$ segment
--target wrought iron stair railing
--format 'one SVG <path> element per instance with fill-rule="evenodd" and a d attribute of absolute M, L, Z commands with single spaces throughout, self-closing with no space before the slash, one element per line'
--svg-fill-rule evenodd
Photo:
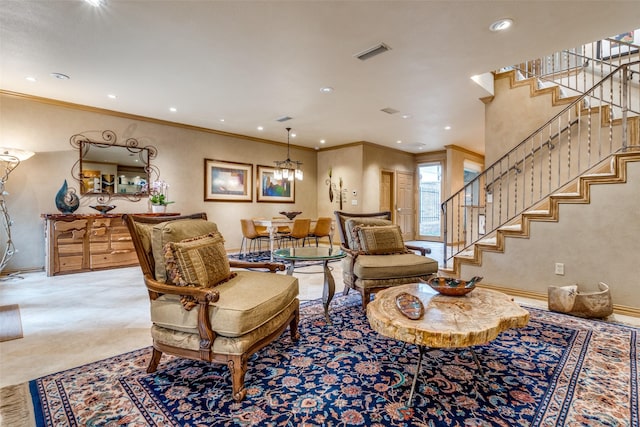
<path fill-rule="evenodd" d="M 630 106 L 640 100 L 640 87 L 632 78 L 640 74 L 640 61 L 636 60 L 618 66 L 572 102 L 565 108 L 485 170 L 442 204 L 444 236 L 444 265 L 448 268 L 456 255 L 463 255 L 484 238 L 488 243 L 499 228 L 506 229 L 525 211 L 545 210 L 544 201 L 552 194 L 560 191 L 574 180 L 617 152 L 640 149 L 638 117 Z"/>

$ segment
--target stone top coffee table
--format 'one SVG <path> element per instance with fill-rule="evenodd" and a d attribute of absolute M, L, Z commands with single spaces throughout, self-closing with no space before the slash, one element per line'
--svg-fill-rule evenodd
<path fill-rule="evenodd" d="M 419 345 L 420 355 L 412 384 L 408 405 L 411 406 L 418 374 L 426 347 L 437 348 L 469 348 L 481 373 L 482 369 L 472 346 L 487 343 L 494 339 L 502 332 L 511 328 L 527 326 L 530 314 L 513 301 L 511 297 L 499 292 L 478 288 L 464 296 L 450 296 L 440 295 L 426 284 L 409 284 L 388 288 L 379 292 L 374 299 L 367 307 L 367 317 L 372 329 L 385 336 L 409 343 Z M 406 292 L 419 298 L 424 307 L 424 315 L 418 320 L 412 320 L 402 314 L 396 306 L 396 295 Z"/>

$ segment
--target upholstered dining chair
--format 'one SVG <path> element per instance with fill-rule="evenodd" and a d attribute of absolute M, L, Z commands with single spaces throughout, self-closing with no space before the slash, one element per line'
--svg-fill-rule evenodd
<path fill-rule="evenodd" d="M 153 352 L 146 372 L 156 372 L 163 353 L 191 359 L 227 365 L 231 373 L 232 397 L 239 402 L 246 396 L 244 381 L 251 355 L 275 340 L 289 327 L 292 341 L 299 340 L 298 324 L 299 319 L 298 280 L 294 277 L 282 274 L 270 274 L 284 269 L 283 263 L 257 263 L 229 260 L 224 249 L 224 241 L 215 223 L 206 220 L 206 214 L 201 213 L 185 216 L 159 217 L 124 215 L 140 264 L 150 300 L 151 334 L 153 341 Z M 266 271 L 230 270 L 234 268 L 260 268 Z"/>
<path fill-rule="evenodd" d="M 291 232 L 291 230 L 290 226 L 286 225 L 279 225 L 281 226 L 277 226 L 277 233 L 278 235 L 287 234 Z M 278 220 L 287 219 L 286 217 L 282 216 L 275 216 L 271 219 Z"/>
<path fill-rule="evenodd" d="M 285 233 L 281 234 L 282 238 L 289 241 L 292 247 L 297 246 L 300 240 L 302 240 L 302 246 L 304 247 L 305 242 L 309 234 L 311 219 L 300 219 L 295 219 L 290 233 Z"/>
<path fill-rule="evenodd" d="M 329 217 L 319 217 L 316 222 L 314 227 L 310 231 L 308 237 L 310 238 L 314 238 L 316 243 L 316 248 L 318 245 L 319 238 L 325 237 L 329 237 L 330 246 L 333 246 L 332 239 L 332 219 Z"/>
<path fill-rule="evenodd" d="M 243 259 L 243 246 L 245 251 L 245 256 L 250 255 L 252 252 L 251 247 L 255 248 L 255 243 L 258 242 L 258 253 L 261 249 L 261 241 L 269 241 L 270 237 L 269 233 L 264 226 L 261 230 L 257 229 L 252 219 L 240 219 L 243 238 L 242 239 L 239 253 L 239 257 Z"/>
<path fill-rule="evenodd" d="M 421 278 L 426 279 L 439 270 L 437 261 L 426 256 L 431 250 L 424 248 L 405 245 L 400 228 L 392 223 L 390 211 L 370 213 L 349 213 L 341 211 L 335 211 L 336 223 L 341 241 L 341 247 L 348 254 L 342 261 L 345 295 L 352 288 L 362 295 L 362 305 L 365 310 L 372 294 L 380 290 L 393 286 L 410 283 L 416 283 Z M 418 251 L 420 255 L 413 252 Z"/>

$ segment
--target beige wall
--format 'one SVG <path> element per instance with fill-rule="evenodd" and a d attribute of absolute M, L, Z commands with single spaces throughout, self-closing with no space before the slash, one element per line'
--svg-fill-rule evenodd
<path fill-rule="evenodd" d="M 241 240 L 240 217 L 270 217 L 283 210 L 299 210 L 313 219 L 317 214 L 317 184 L 316 151 L 291 147 L 291 157 L 304 163 L 305 180 L 296 183 L 295 204 L 279 203 L 256 203 L 254 183 L 254 201 L 250 203 L 204 202 L 204 159 L 209 158 L 271 166 L 273 160 L 286 157 L 286 145 L 257 142 L 246 139 L 95 112 L 35 101 L 2 93 L 0 97 L 0 146 L 23 148 L 36 152 L 35 156 L 19 165 L 11 174 L 6 184 L 8 209 L 15 223 L 12 229 L 12 238 L 19 252 L 13 257 L 6 270 L 10 271 L 43 268 L 44 261 L 43 213 L 58 213 L 53 199 L 65 179 L 78 190 L 80 185 L 71 177 L 71 170 L 79 155 L 68 142 L 73 134 L 89 130 L 113 130 L 119 138 L 132 137 L 139 139 L 143 145 L 154 145 L 159 153 L 153 163 L 161 170 L 161 178 L 170 184 L 169 197 L 174 201 L 169 210 L 183 213 L 206 212 L 210 220 L 215 221 L 223 232 L 228 249 L 239 248 Z M 147 199 L 137 202 L 131 202 L 115 197 L 111 203 L 116 205 L 115 213 L 148 212 Z M 83 197 L 77 213 L 96 213 L 88 206 L 96 203 L 95 197 Z"/>
<path fill-rule="evenodd" d="M 628 163 L 628 181 L 624 184 L 591 185 L 591 204 L 560 204 L 559 222 L 532 222 L 529 239 L 506 238 L 504 253 L 484 252 L 481 267 L 464 265 L 461 271 L 461 277 L 466 278 L 478 275 L 485 277 L 483 282 L 509 288 L 515 288 L 546 295 L 548 286 L 553 285 L 559 286 L 579 284 L 590 290 L 596 290 L 597 282 L 605 282 L 610 286 L 614 303 L 640 309 L 640 270 L 638 266 L 638 255 L 640 251 L 640 198 L 637 193 L 640 186 L 640 162 Z M 564 263 L 565 275 L 561 276 L 553 274 L 555 263 Z"/>
<path fill-rule="evenodd" d="M 551 102 L 552 98 L 550 94 L 543 94 L 536 96 L 530 96 L 531 90 L 529 85 L 518 86 L 510 89 L 509 78 L 496 78 L 494 87 L 495 93 L 494 99 L 489 103 L 485 105 L 485 166 L 490 166 L 508 151 L 522 141 L 552 117 L 563 109 L 567 105 L 552 106 Z"/>
<path fill-rule="evenodd" d="M 339 178 L 343 177 L 343 188 L 345 195 L 343 203 L 343 210 L 350 212 L 374 212 L 380 210 L 380 179 L 382 170 L 400 171 L 414 173 L 415 169 L 415 162 L 412 154 L 384 148 L 370 143 L 363 142 L 339 148 L 318 152 L 318 169 L 323 178 L 321 183 L 319 179 L 318 200 L 318 212 L 333 215 L 334 211 L 339 209 L 339 200 L 336 194 L 333 204 L 329 203 L 328 192 L 328 187 L 324 181 L 328 178 L 327 171 L 331 166 L 333 173 L 332 181 L 338 187 Z"/>
<path fill-rule="evenodd" d="M 318 152 L 317 156 L 318 178 L 317 199 L 318 215 L 323 216 L 334 217 L 334 211 L 340 210 L 339 181 L 342 177 L 343 188 L 345 195 L 343 202 L 343 210 L 351 210 L 352 191 L 361 189 L 362 185 L 363 154 L 363 148 L 361 144 L 356 144 L 347 146 Z M 329 196 L 329 179 L 328 172 L 331 167 L 332 173 L 331 181 L 334 191 L 333 203 L 331 203 Z M 361 199 L 360 193 L 358 193 L 357 199 Z"/>

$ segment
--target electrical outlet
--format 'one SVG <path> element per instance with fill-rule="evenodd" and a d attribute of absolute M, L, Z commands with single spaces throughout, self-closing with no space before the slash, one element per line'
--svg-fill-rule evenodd
<path fill-rule="evenodd" d="M 555 263 L 555 274 L 558 275 L 564 275 L 564 264 L 562 263 Z"/>

